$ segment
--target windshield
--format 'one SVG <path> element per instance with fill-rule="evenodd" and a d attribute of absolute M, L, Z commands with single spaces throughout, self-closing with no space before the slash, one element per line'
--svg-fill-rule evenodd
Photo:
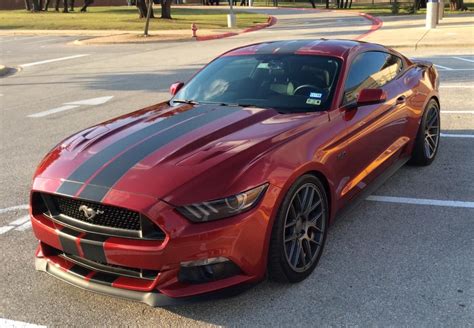
<path fill-rule="evenodd" d="M 282 112 L 303 112 L 328 110 L 330 106 L 336 84 L 340 66 L 340 60 L 333 57 L 288 54 L 280 55 L 257 55 L 229 56 L 219 58 L 212 62 L 201 71 L 186 85 L 179 91 L 171 101 L 171 105 L 182 102 L 197 103 L 214 103 L 232 106 L 251 106 L 277 109 Z"/>

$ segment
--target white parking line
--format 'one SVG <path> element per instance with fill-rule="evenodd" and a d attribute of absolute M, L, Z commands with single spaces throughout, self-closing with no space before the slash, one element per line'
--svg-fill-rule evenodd
<path fill-rule="evenodd" d="M 464 201 L 458 201 L 440 200 L 430 199 L 410 198 L 402 197 L 380 196 L 373 195 L 365 199 L 371 201 L 384 202 L 406 204 L 422 205 L 435 206 L 454 207 L 467 208 L 474 208 L 474 202 Z"/>
<path fill-rule="evenodd" d="M 23 68 L 28 67 L 45 64 L 54 62 L 61 61 L 78 58 L 86 56 L 89 56 L 89 54 L 81 54 L 77 55 L 58 58 L 47 60 L 36 62 L 19 65 L 19 66 Z"/>
<path fill-rule="evenodd" d="M 19 205 L 6 208 L 0 209 L 0 214 L 6 213 L 8 212 L 20 210 L 24 210 L 29 208 L 29 205 L 27 204 L 22 204 L 24 205 Z"/>
<path fill-rule="evenodd" d="M 440 88 L 466 88 L 471 89 L 469 88 L 474 88 L 474 85 L 440 85 Z"/>
<path fill-rule="evenodd" d="M 453 56 L 452 58 L 453 58 L 464 61 L 472 63 L 474 63 L 474 60 L 464 58 L 460 57 Z"/>
<path fill-rule="evenodd" d="M 27 117 L 33 118 L 37 118 L 46 116 L 64 111 L 77 108 L 81 106 L 75 105 L 65 105 L 63 106 L 45 111 L 29 115 Z"/>
<path fill-rule="evenodd" d="M 436 67 L 446 70 L 454 70 L 452 68 L 446 67 L 441 65 L 435 64 Z"/>
<path fill-rule="evenodd" d="M 442 115 L 443 114 L 474 114 L 474 111 L 468 111 L 470 110 L 462 111 L 442 111 L 444 110 L 440 111 Z"/>
<path fill-rule="evenodd" d="M 27 215 L 19 218 L 9 223 L 8 225 L 0 227 L 0 235 L 4 234 L 9 231 L 13 229 L 17 231 L 24 231 L 30 228 L 31 228 L 31 224 L 30 217 L 31 216 Z"/>
<path fill-rule="evenodd" d="M 11 320 L 0 318 L 0 327 L 15 328 L 45 328 L 46 326 L 39 325 L 27 323 L 24 322 Z"/>
<path fill-rule="evenodd" d="M 474 135 L 468 134 L 452 134 L 440 133 L 441 138 L 442 137 L 455 138 L 474 138 Z"/>

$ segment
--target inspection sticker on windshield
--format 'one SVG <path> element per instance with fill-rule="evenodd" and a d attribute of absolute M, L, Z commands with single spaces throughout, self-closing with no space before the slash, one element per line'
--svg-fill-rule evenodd
<path fill-rule="evenodd" d="M 319 99 L 308 98 L 306 101 L 306 104 L 315 105 L 319 105 L 321 104 L 321 100 Z"/>
<path fill-rule="evenodd" d="M 318 93 L 312 92 L 310 94 L 310 98 L 322 98 L 322 93 Z"/>

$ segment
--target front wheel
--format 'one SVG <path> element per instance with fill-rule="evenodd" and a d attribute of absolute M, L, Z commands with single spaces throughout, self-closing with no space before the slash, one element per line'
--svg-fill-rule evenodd
<path fill-rule="evenodd" d="M 433 98 L 428 104 L 423 114 L 419 129 L 414 146 L 411 159 L 410 158 L 409 164 L 419 166 L 425 166 L 430 165 L 436 156 L 439 147 L 440 133 L 440 109 L 438 104 Z"/>
<path fill-rule="evenodd" d="M 281 282 L 298 282 L 310 275 L 316 266 L 322 253 L 326 238 L 328 222 L 328 206 L 326 192 L 321 182 L 317 177 L 310 175 L 304 175 L 297 180 L 289 190 L 285 197 L 279 210 L 273 226 L 269 252 L 268 271 L 270 279 Z"/>

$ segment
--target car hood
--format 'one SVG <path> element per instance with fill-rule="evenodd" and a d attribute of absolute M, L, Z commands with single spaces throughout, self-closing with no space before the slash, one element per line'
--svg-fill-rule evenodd
<path fill-rule="evenodd" d="M 313 115 L 326 115 L 322 113 L 302 114 L 280 114 L 272 109 L 235 107 L 212 105 L 185 105 L 170 107 L 167 103 L 163 103 L 103 123 L 80 132 L 66 139 L 48 154 L 37 169 L 36 178 L 61 180 L 59 187 L 53 192 L 95 201 L 103 201 L 111 191 L 115 190 L 148 195 L 176 204 L 213 199 L 231 194 L 254 184 L 264 183 L 264 173 L 252 182 L 239 181 L 238 177 L 251 163 L 276 146 L 304 132 L 309 127 L 305 123 Z"/>

